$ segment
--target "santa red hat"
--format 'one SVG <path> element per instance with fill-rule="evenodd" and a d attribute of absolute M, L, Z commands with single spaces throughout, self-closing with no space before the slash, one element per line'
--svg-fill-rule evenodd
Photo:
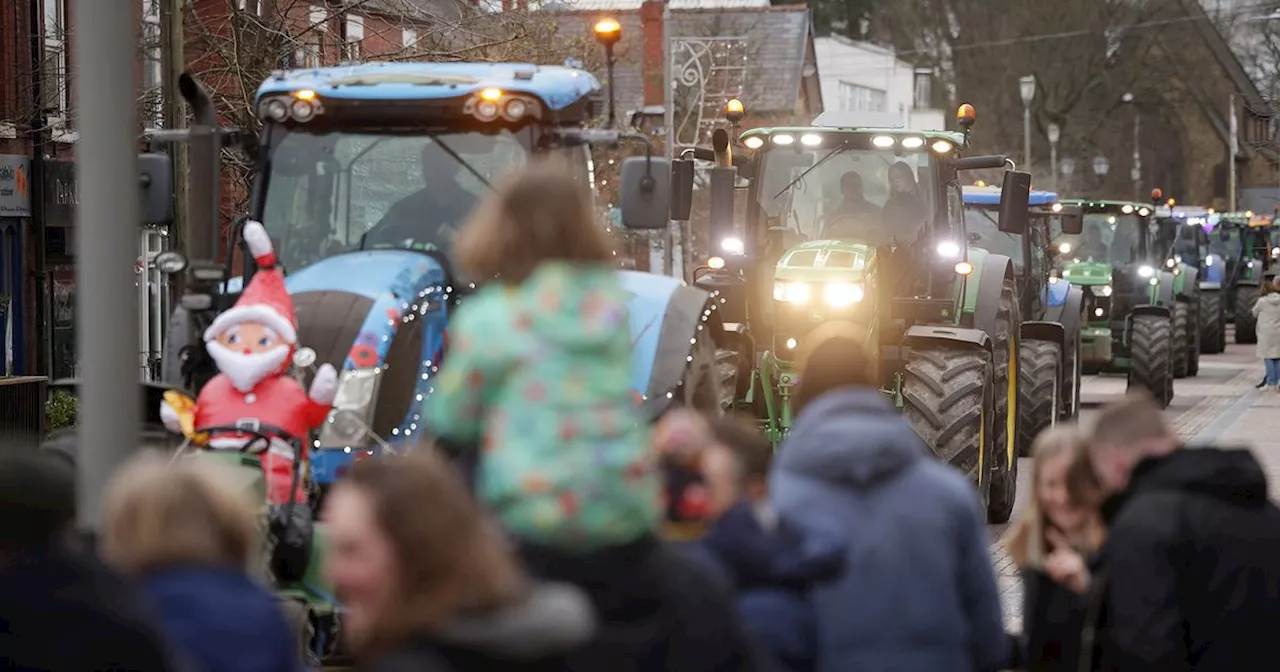
<path fill-rule="evenodd" d="M 249 219 L 243 226 L 243 237 L 259 269 L 253 276 L 234 306 L 219 315 L 204 333 L 204 341 L 212 341 L 232 326 L 250 322 L 259 323 L 271 329 L 289 344 L 296 344 L 297 323 L 292 300 L 285 286 L 283 275 L 276 265 L 276 258 L 270 238 L 261 223 Z"/>

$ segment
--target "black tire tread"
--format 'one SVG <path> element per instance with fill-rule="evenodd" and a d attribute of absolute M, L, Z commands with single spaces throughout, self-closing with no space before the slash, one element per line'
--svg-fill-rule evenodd
<path fill-rule="evenodd" d="M 1063 376 L 1061 354 L 1061 346 L 1056 342 L 1037 340 L 1026 340 L 1021 343 L 1019 374 L 1019 392 L 1018 410 L 1020 414 L 1018 456 L 1028 456 L 1032 442 L 1043 431 L 1055 423 L 1055 397 L 1062 404 L 1061 393 Z"/>
<path fill-rule="evenodd" d="M 1225 314 L 1223 310 L 1222 293 L 1218 291 L 1202 291 L 1200 310 L 1201 354 L 1221 354 L 1225 349 Z"/>
<path fill-rule="evenodd" d="M 1172 324 L 1170 318 L 1157 315 L 1134 315 L 1132 319 L 1130 347 L 1131 353 L 1128 387 L 1145 389 L 1154 397 L 1161 408 L 1167 408 L 1172 398 L 1171 338 Z"/>
<path fill-rule="evenodd" d="M 1188 374 L 1188 340 L 1187 335 L 1189 311 L 1187 302 L 1178 301 L 1174 303 L 1172 314 L 1172 340 L 1171 365 L 1173 378 L 1185 378 Z"/>
<path fill-rule="evenodd" d="M 1007 522 L 1012 514 L 1016 497 L 1017 444 L 1020 420 L 1016 405 L 1020 398 L 1016 398 L 1012 436 L 1008 426 L 1010 410 L 1009 388 L 1010 364 L 1009 357 L 1010 339 L 1014 344 L 1014 357 L 1021 359 L 1021 346 L 1018 334 L 1021 323 L 1016 283 L 1007 278 L 1001 286 L 1000 302 L 995 321 L 995 333 L 990 334 L 993 342 L 993 373 L 995 408 L 996 413 L 992 447 L 993 459 L 989 466 L 990 490 L 987 515 L 990 522 L 1000 524 Z M 1010 443 L 1013 442 L 1012 461 L 1008 458 Z M 1021 381 L 1015 381 L 1015 394 Z"/>
<path fill-rule="evenodd" d="M 1257 344 L 1257 321 L 1251 310 L 1259 297 L 1259 287 L 1251 285 L 1239 285 L 1236 290 L 1234 311 L 1235 323 L 1235 343 L 1240 344 Z"/>
<path fill-rule="evenodd" d="M 917 433 L 939 460 L 957 468 L 973 482 L 978 484 L 979 446 L 986 387 L 992 379 L 992 365 L 989 354 L 980 350 L 958 349 L 912 349 L 905 367 L 903 388 L 904 414 Z"/>

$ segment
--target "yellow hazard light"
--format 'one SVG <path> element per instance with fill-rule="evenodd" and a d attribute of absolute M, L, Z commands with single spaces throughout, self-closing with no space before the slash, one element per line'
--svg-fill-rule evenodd
<path fill-rule="evenodd" d="M 724 268 L 725 264 L 725 260 L 721 257 L 717 256 L 713 256 L 708 259 L 707 266 L 714 270 L 718 270 Z"/>
<path fill-rule="evenodd" d="M 954 268 L 956 273 L 963 276 L 966 276 L 972 273 L 974 269 L 971 263 L 962 261 L 956 264 Z"/>
<path fill-rule="evenodd" d="M 295 92 L 294 95 L 296 99 L 309 101 L 314 99 L 317 95 L 315 91 L 310 89 L 303 89 Z"/>
<path fill-rule="evenodd" d="M 957 120 L 961 127 L 971 125 L 976 121 L 976 112 L 974 107 L 970 104 L 966 103 L 961 105 L 957 111 Z"/>
<path fill-rule="evenodd" d="M 611 46 L 615 44 L 619 41 L 621 33 L 621 25 L 616 19 L 610 18 L 605 18 L 596 22 L 593 27 L 593 31 L 598 42 L 607 46 Z"/>

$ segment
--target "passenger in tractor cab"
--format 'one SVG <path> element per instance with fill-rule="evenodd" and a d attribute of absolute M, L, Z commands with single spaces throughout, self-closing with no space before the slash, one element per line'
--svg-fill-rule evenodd
<path fill-rule="evenodd" d="M 908 230 L 917 228 L 920 222 L 927 216 L 914 171 L 909 164 L 899 161 L 890 166 L 888 173 L 890 195 L 883 208 L 883 219 L 885 226 L 891 230 L 904 229 Z"/>
<path fill-rule="evenodd" d="M 476 195 L 466 188 L 459 179 L 460 162 L 447 153 L 434 141 L 422 147 L 420 168 L 424 183 L 424 188 L 396 202 L 377 223 L 366 232 L 361 246 L 366 248 L 378 245 L 401 245 L 405 240 L 446 246 L 476 205 Z"/>
<path fill-rule="evenodd" d="M 1080 247 L 1077 252 L 1079 257 L 1083 259 L 1104 260 L 1108 258 L 1108 249 L 1106 244 L 1102 240 L 1101 232 L 1096 223 L 1085 229 Z"/>
<path fill-rule="evenodd" d="M 854 239 L 865 238 L 868 232 L 877 232 L 881 208 L 866 199 L 861 175 L 855 171 L 848 171 L 841 177 L 841 191 L 843 200 L 840 206 L 827 217 L 827 222 L 822 234 L 822 238 L 839 239 Z"/>

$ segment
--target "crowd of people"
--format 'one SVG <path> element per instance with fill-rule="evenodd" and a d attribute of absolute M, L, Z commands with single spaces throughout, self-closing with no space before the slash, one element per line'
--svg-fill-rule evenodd
<path fill-rule="evenodd" d="M 1269 501 L 1265 474 L 1250 450 L 1182 446 L 1150 399 L 1135 396 L 1102 411 L 1091 428 L 1056 426 L 1036 439 L 1030 506 L 1003 541 L 1024 576 L 1024 626 L 1015 634 L 1006 628 L 979 494 L 961 473 L 938 461 L 879 389 L 876 362 L 864 354 L 862 330 L 838 322 L 823 326 L 800 354 L 795 426 L 776 453 L 749 418 L 705 416 L 675 407 L 649 426 L 628 390 L 626 297 L 609 274 L 610 252 L 581 188 L 552 168 L 514 176 L 464 227 L 453 249 L 460 269 L 501 278 L 464 303 L 453 318 L 450 350 L 423 416 L 435 440 L 409 452 L 359 461 L 325 498 L 324 570 L 343 606 L 342 636 L 360 671 L 771 672 L 1073 670 L 1244 670 L 1270 667 L 1270 634 L 1280 631 L 1280 511 Z M 52 452 L 0 457 L 0 670 L 86 670 L 298 672 L 307 666 L 295 610 L 271 593 L 260 502 L 225 469 L 164 455 L 140 454 L 116 474 L 103 503 L 103 524 L 91 549 L 70 533 L 75 515 L 75 468 Z M 674 540 L 666 524 L 695 518 L 700 534 Z"/>

